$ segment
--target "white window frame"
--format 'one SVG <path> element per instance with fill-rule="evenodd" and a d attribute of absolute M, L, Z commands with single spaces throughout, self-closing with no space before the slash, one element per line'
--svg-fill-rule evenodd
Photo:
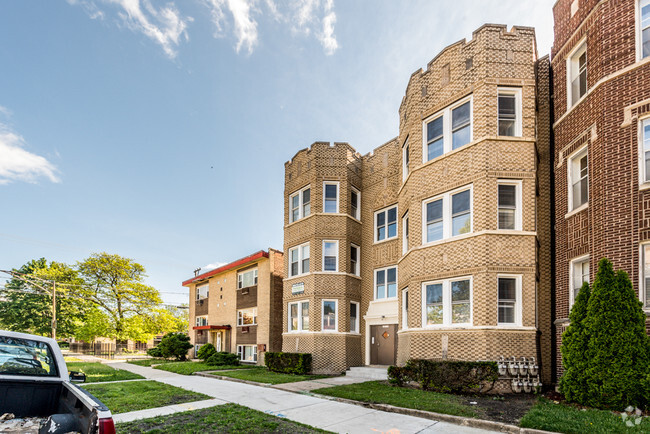
<path fill-rule="evenodd" d="M 258 360 L 257 347 L 256 345 L 237 345 L 237 353 L 239 361 L 246 363 L 257 363 Z M 253 348 L 253 360 L 251 361 L 244 358 L 245 357 L 245 353 L 244 349 L 245 347 L 249 347 Z"/>
<path fill-rule="evenodd" d="M 391 266 L 374 269 L 373 274 L 373 300 L 396 300 L 398 297 L 398 291 L 397 287 L 398 281 L 398 268 L 396 264 Z M 386 288 L 385 289 L 385 297 L 381 298 L 377 298 L 377 273 L 384 270 L 385 274 L 385 280 L 384 284 Z M 396 293 L 394 297 L 388 297 L 388 270 L 395 268 L 395 279 Z"/>
<path fill-rule="evenodd" d="M 636 29 L 635 34 L 636 56 L 636 60 L 640 61 L 644 59 L 643 52 L 643 38 L 642 34 L 643 30 L 642 25 L 642 9 L 644 5 L 646 6 L 650 5 L 650 0 L 635 0 L 635 27 Z"/>
<path fill-rule="evenodd" d="M 206 315 L 202 315 L 200 316 L 196 316 L 195 320 L 195 324 L 197 327 L 201 326 L 205 326 L 209 325 L 208 318 L 208 316 Z"/>
<path fill-rule="evenodd" d="M 245 327 L 250 326 L 257 325 L 257 309 L 255 306 L 254 308 L 250 308 L 240 309 L 237 312 L 237 326 L 240 327 Z M 253 316 L 253 323 L 251 324 L 244 324 L 243 321 L 243 316 L 244 312 L 248 312 L 251 311 Z"/>
<path fill-rule="evenodd" d="M 640 280 L 639 285 L 639 299 L 643 305 L 643 309 L 647 312 L 650 312 L 650 302 L 646 303 L 645 299 L 650 299 L 650 297 L 646 297 L 646 295 L 650 289 L 650 288 L 646 287 L 645 282 L 644 262 L 645 258 L 645 247 L 650 248 L 650 242 L 645 242 L 640 244 L 639 264 L 640 268 L 639 277 Z"/>
<path fill-rule="evenodd" d="M 402 255 L 406 254 L 409 249 L 409 239 L 410 235 L 409 230 L 409 216 L 408 211 L 402 216 Z"/>
<path fill-rule="evenodd" d="M 522 130 L 522 88 L 504 87 L 498 87 L 497 98 L 497 135 L 499 135 L 499 126 L 498 97 L 501 95 L 515 95 L 515 132 L 513 136 L 502 136 L 505 137 L 521 137 L 523 133 Z"/>
<path fill-rule="evenodd" d="M 196 297 L 196 301 L 204 300 L 209 298 L 209 283 L 205 283 L 207 284 L 198 285 L 195 287 Z M 201 291 L 200 290 L 206 288 L 205 297 L 201 297 Z"/>
<path fill-rule="evenodd" d="M 410 161 L 410 148 L 408 138 L 407 138 L 402 148 L 402 181 L 405 182 L 410 172 L 409 173 L 410 167 L 409 169 Z"/>
<path fill-rule="evenodd" d="M 299 300 L 301 301 L 292 302 L 288 303 L 288 322 L 287 331 L 290 333 L 298 333 L 308 331 L 311 323 L 311 315 L 306 316 L 309 318 L 309 323 L 307 328 L 304 327 L 304 316 L 302 315 L 303 309 L 303 304 L 306 303 L 309 305 L 310 301 L 308 300 Z M 297 305 L 297 310 L 298 316 L 297 320 L 298 327 L 296 330 L 292 330 L 292 325 L 291 306 L 293 305 Z M 309 306 L 307 311 L 309 312 Z"/>
<path fill-rule="evenodd" d="M 402 329 L 404 330 L 408 329 L 408 287 L 402 289 Z"/>
<path fill-rule="evenodd" d="M 581 288 L 575 288 L 574 284 L 575 272 L 575 268 L 577 264 L 581 264 L 587 262 L 589 266 L 589 274 L 587 282 L 591 283 L 591 276 L 590 255 L 585 255 L 578 257 L 574 258 L 570 261 L 569 278 L 569 307 L 571 308 L 575 302 L 575 292 Z"/>
<path fill-rule="evenodd" d="M 522 327 L 522 275 L 508 274 L 497 274 L 497 287 L 496 285 L 497 292 L 497 323 L 499 327 Z M 498 321 L 499 296 L 498 295 L 498 279 L 503 278 L 515 279 L 516 283 L 516 290 L 515 294 L 516 298 L 515 303 L 515 319 L 514 323 L 503 323 Z"/>
<path fill-rule="evenodd" d="M 321 331 L 325 333 L 338 333 L 338 316 L 339 312 L 338 303 L 338 299 L 322 299 L 321 302 L 321 320 L 320 318 Z M 334 325 L 334 329 L 332 330 L 324 328 L 323 321 L 325 316 L 324 311 L 324 307 L 326 302 L 335 302 Z"/>
<path fill-rule="evenodd" d="M 644 139 L 650 143 L 650 133 L 647 138 L 644 133 L 644 129 L 646 126 L 650 127 L 650 117 L 646 117 L 638 120 L 638 137 L 639 159 L 639 184 L 642 185 L 646 184 L 650 184 L 650 173 L 646 173 L 646 165 L 645 152 L 646 154 Z M 646 152 L 650 153 L 650 149 Z"/>
<path fill-rule="evenodd" d="M 422 162 L 425 163 L 434 160 L 447 154 L 452 151 L 452 111 L 456 108 L 464 104 L 469 101 L 470 105 L 470 122 L 469 126 L 470 130 L 469 140 L 468 144 L 473 142 L 473 95 L 468 95 L 427 118 L 423 121 L 422 132 L 422 136 L 423 140 L 422 145 Z M 442 116 L 443 116 L 443 152 L 440 156 L 436 157 L 431 160 L 427 160 L 428 155 L 427 132 L 427 124 Z M 466 146 L 467 144 L 460 147 Z"/>
<path fill-rule="evenodd" d="M 352 272 L 353 275 L 360 276 L 360 246 L 357 245 L 351 242 L 350 247 L 350 251 L 355 248 L 357 254 L 355 268 Z M 350 266 L 352 265 L 351 262 L 351 257 L 349 259 Z M 350 254 L 351 255 L 351 251 Z"/>
<path fill-rule="evenodd" d="M 321 249 L 322 255 L 322 267 L 321 269 L 323 272 L 334 273 L 339 271 L 339 241 L 337 240 L 323 240 L 322 243 L 322 251 Z M 334 243 L 335 245 L 336 256 L 335 257 L 336 262 L 335 263 L 335 270 L 325 270 L 325 244 L 327 243 Z"/>
<path fill-rule="evenodd" d="M 340 209 L 340 183 L 337 181 L 323 181 L 323 200 L 322 204 L 323 208 L 322 209 L 323 213 L 334 214 L 338 214 Z M 325 210 L 326 206 L 326 185 L 336 185 L 336 211 L 332 213 Z"/>
<path fill-rule="evenodd" d="M 474 215 L 473 208 L 473 184 L 470 184 L 444 193 L 440 195 L 429 198 L 422 201 L 422 245 L 426 245 L 438 243 L 446 240 L 468 235 L 469 234 L 473 233 L 473 219 Z M 470 194 L 470 228 L 469 232 L 462 234 L 452 235 L 453 226 L 452 223 L 452 196 L 453 195 L 469 190 Z M 443 237 L 439 240 L 427 241 L 427 221 L 426 206 L 428 203 L 436 201 L 441 199 L 443 200 L 443 216 L 442 220 L 443 224 Z"/>
<path fill-rule="evenodd" d="M 311 195 L 311 190 L 310 193 L 310 202 L 309 200 L 310 210 L 306 216 L 305 213 L 304 192 L 307 190 L 310 190 L 310 185 L 308 185 L 295 192 L 289 196 L 289 223 L 292 223 L 310 215 L 311 215 L 311 202 L 312 204 Z M 293 210 L 292 206 L 293 198 L 299 195 L 298 218 L 294 220 L 293 217 Z"/>
<path fill-rule="evenodd" d="M 288 262 L 288 274 L 290 278 L 300 276 L 309 273 L 309 269 L 305 270 L 303 268 L 303 263 L 306 258 L 303 257 L 303 251 L 304 251 L 303 247 L 307 247 L 309 249 L 309 253 L 310 267 L 311 265 L 311 251 L 310 244 L 311 243 L 307 242 L 289 249 Z M 291 263 L 292 255 L 292 251 L 298 250 L 298 274 L 292 274 L 292 261 Z"/>
<path fill-rule="evenodd" d="M 449 279 L 422 282 L 421 287 L 422 327 L 428 329 L 458 327 L 464 327 L 473 326 L 473 276 L 463 276 Z M 469 280 L 470 289 L 469 302 L 470 320 L 466 323 L 451 323 L 452 313 L 452 309 L 451 282 Z M 443 306 L 443 323 L 427 325 L 426 290 L 426 286 L 432 284 L 442 284 Z"/>
<path fill-rule="evenodd" d="M 244 275 L 252 272 L 254 275 L 254 284 L 250 286 L 256 286 L 258 283 L 258 270 L 256 267 L 255 269 L 238 272 L 237 279 L 237 288 L 239 289 L 246 288 L 242 286 L 243 284 L 243 277 Z"/>
<path fill-rule="evenodd" d="M 360 221 L 361 219 L 361 194 L 360 190 L 352 186 L 351 185 L 350 202 L 350 215 L 354 218 Z M 352 214 L 352 201 L 351 196 L 353 192 L 356 193 L 357 197 L 357 209 L 355 214 Z"/>
<path fill-rule="evenodd" d="M 580 103 L 589 92 L 588 79 L 589 71 L 588 73 L 589 58 L 589 54 L 587 51 L 587 43 L 586 38 L 583 38 L 567 56 L 566 62 L 567 101 L 567 109 L 570 109 Z M 579 58 L 583 53 L 587 53 L 586 62 L 587 73 L 585 93 L 573 103 L 572 84 L 574 79 L 580 74 L 579 67 Z M 573 78 L 574 70 L 577 70 L 577 75 Z"/>
<path fill-rule="evenodd" d="M 360 332 L 360 303 L 358 302 L 352 301 L 351 300 L 350 305 L 356 305 L 356 317 L 354 323 L 354 330 L 352 330 L 352 326 L 353 324 L 351 320 L 351 312 L 348 312 L 349 322 L 350 323 L 349 332 L 352 333 L 359 334 Z"/>
<path fill-rule="evenodd" d="M 567 159 L 568 194 L 568 212 L 574 212 L 588 207 L 589 201 L 589 160 L 588 146 L 585 145 L 571 154 Z M 574 170 L 573 166 L 575 160 L 579 161 L 585 154 L 587 157 L 587 201 L 583 204 L 573 209 L 573 188 L 574 180 L 573 174 Z"/>
<path fill-rule="evenodd" d="M 510 231 L 514 230 L 521 231 L 523 226 L 522 217 L 523 210 L 522 209 L 523 205 L 522 194 L 523 184 L 522 180 L 498 179 L 497 182 L 497 229 L 500 230 Z M 514 229 L 503 229 L 499 227 L 499 221 L 498 186 L 501 185 L 511 185 L 515 186 L 515 225 Z"/>
<path fill-rule="evenodd" d="M 398 216 L 398 205 L 394 204 L 374 212 L 373 219 L 374 236 L 373 234 L 374 243 L 378 243 L 387 241 L 393 239 L 397 238 L 399 233 Z M 396 218 L 395 223 L 396 227 L 395 236 L 389 237 L 388 234 L 388 220 L 387 222 L 388 211 L 393 208 L 395 208 L 395 212 Z M 386 237 L 381 240 L 378 239 L 377 214 L 385 213 L 385 217 Z"/>

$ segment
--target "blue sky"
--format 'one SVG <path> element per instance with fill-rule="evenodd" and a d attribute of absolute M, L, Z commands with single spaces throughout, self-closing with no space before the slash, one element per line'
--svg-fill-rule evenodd
<path fill-rule="evenodd" d="M 346 141 L 365 154 L 398 134 L 398 108 L 411 72 L 425 66 L 444 46 L 471 36 L 471 32 L 486 22 L 536 27 L 539 56 L 549 54 L 552 41 L 552 1 L 492 0 L 421 1 L 261 0 L 73 0 L 29 1 L 7 0 L 0 3 L 0 193 L 0 269 L 17 268 L 29 260 L 41 257 L 71 264 L 103 250 L 132 258 L 147 268 L 148 283 L 160 290 L 166 303 L 188 302 L 181 281 L 192 276 L 193 269 L 227 262 L 261 249 L 283 247 L 283 190 L 284 162 L 315 141 Z"/>

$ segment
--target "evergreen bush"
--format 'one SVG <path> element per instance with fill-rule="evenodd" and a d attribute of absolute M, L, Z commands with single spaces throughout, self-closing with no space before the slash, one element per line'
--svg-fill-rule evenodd
<path fill-rule="evenodd" d="M 163 337 L 160 343 L 157 347 L 160 351 L 160 354 L 165 358 L 169 358 L 173 357 L 181 361 L 186 360 L 188 350 L 192 348 L 192 344 L 190 342 L 190 338 L 186 334 L 177 332 L 175 333 L 169 333 Z"/>
<path fill-rule="evenodd" d="M 156 358 L 161 358 L 163 357 L 162 352 L 158 346 L 154 347 L 147 349 L 146 353 L 150 356 Z"/>
<path fill-rule="evenodd" d="M 237 354 L 226 352 L 216 352 L 216 350 L 213 354 L 206 359 L 206 364 L 213 366 L 234 366 L 239 365 L 239 360 Z"/>
<path fill-rule="evenodd" d="M 283 373 L 303 375 L 311 373 L 312 357 L 310 353 L 294 353 L 272 352 L 266 352 L 264 358 L 266 366 L 270 371 Z"/>
<path fill-rule="evenodd" d="M 585 320 L 587 316 L 587 309 L 591 291 L 588 283 L 584 282 L 576 298 L 569 317 L 570 324 L 566 331 L 563 333 L 561 350 L 564 372 L 559 382 L 560 391 L 569 402 L 585 402 L 587 398 L 587 385 L 585 373 L 587 370 L 587 357 L 589 338 L 585 329 Z"/>
<path fill-rule="evenodd" d="M 216 349 L 213 344 L 209 343 L 202 345 L 196 355 L 196 357 L 200 359 L 205 361 L 206 360 L 211 356 L 216 353 Z"/>
<path fill-rule="evenodd" d="M 483 393 L 491 390 L 499 376 L 497 362 L 440 360 L 416 359 L 409 359 L 404 367 L 390 366 L 388 370 L 389 383 L 398 386 L 402 386 L 411 381 L 417 382 L 422 390 L 431 390 L 446 393 Z"/>

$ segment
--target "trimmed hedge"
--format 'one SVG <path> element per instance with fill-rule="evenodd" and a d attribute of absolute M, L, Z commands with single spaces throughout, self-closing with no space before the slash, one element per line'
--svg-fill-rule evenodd
<path fill-rule="evenodd" d="M 202 345 L 196 355 L 196 358 L 200 359 L 205 361 L 206 360 L 217 352 L 216 349 L 213 344 L 209 343 Z"/>
<path fill-rule="evenodd" d="M 206 360 L 206 364 L 213 366 L 234 366 L 239 365 L 239 359 L 237 354 L 226 352 L 216 352 L 210 356 Z"/>
<path fill-rule="evenodd" d="M 265 364 L 270 371 L 282 373 L 303 375 L 311 373 L 312 363 L 312 355 L 308 353 L 295 353 L 273 352 L 266 352 L 264 356 Z"/>
<path fill-rule="evenodd" d="M 162 358 L 163 356 L 161 349 L 157 347 L 153 347 L 148 349 L 147 349 L 146 353 L 150 356 L 156 358 Z"/>
<path fill-rule="evenodd" d="M 409 382 L 416 382 L 424 390 L 429 390 L 446 393 L 483 393 L 491 390 L 499 376 L 497 362 L 481 362 L 416 359 L 409 359 L 404 367 L 390 366 L 388 372 L 389 382 L 397 386 L 402 386 Z"/>

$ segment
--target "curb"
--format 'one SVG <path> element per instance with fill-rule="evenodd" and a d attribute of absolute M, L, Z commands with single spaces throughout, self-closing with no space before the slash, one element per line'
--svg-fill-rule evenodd
<path fill-rule="evenodd" d="M 387 404 L 371 403 L 341 398 L 333 397 L 316 393 L 310 393 L 310 395 L 316 397 L 344 403 L 351 404 L 382 411 L 401 414 L 433 420 L 445 422 L 463 426 L 507 433 L 530 434 L 560 434 L 547 431 L 520 427 L 499 422 L 464 417 L 438 413 L 421 410 L 398 407 Z"/>

